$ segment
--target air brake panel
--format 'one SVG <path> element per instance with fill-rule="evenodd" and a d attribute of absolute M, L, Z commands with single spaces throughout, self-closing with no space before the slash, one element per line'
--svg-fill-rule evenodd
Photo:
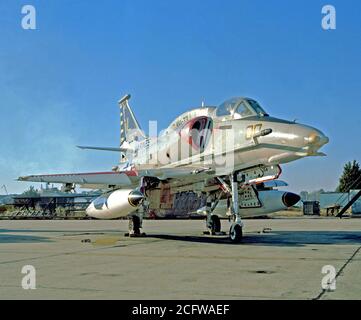
<path fill-rule="evenodd" d="M 261 183 L 266 181 L 278 179 L 282 172 L 281 167 L 277 165 L 274 166 L 260 166 L 252 168 L 242 171 L 243 172 L 238 175 L 238 181 L 244 184 L 256 184 Z"/>

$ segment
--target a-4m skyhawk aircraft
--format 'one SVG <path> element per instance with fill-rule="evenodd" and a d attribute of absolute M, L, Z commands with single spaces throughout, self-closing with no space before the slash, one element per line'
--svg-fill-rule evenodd
<path fill-rule="evenodd" d="M 301 200 L 299 196 L 289 192 L 279 191 L 277 187 L 288 186 L 285 182 L 277 180 L 281 173 L 280 165 L 308 156 L 323 156 L 318 150 L 330 141 L 322 132 L 312 127 L 272 117 L 253 99 L 245 98 L 233 98 L 216 107 L 200 107 L 189 111 L 179 116 L 160 135 L 146 136 L 142 131 L 129 105 L 130 96 L 127 95 L 119 101 L 121 119 L 120 148 L 84 147 L 79 148 L 120 152 L 120 163 L 109 172 L 71 174 L 37 175 L 18 178 L 22 181 L 57 183 L 63 183 L 69 192 L 77 185 L 86 188 L 102 189 L 105 193 L 91 203 L 85 212 L 91 217 L 101 219 L 112 219 L 129 216 L 129 235 L 141 235 L 143 217 L 169 217 L 199 215 L 206 217 L 206 226 L 211 234 L 219 234 L 221 230 L 220 218 L 228 217 L 231 224 L 229 234 L 232 242 L 241 242 L 243 230 L 242 217 L 259 216 L 285 209 L 294 205 Z"/>

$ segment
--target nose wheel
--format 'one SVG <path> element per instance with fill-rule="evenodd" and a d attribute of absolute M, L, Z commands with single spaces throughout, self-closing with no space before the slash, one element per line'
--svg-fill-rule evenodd
<path fill-rule="evenodd" d="M 243 229 L 241 225 L 240 224 L 232 223 L 231 227 L 230 228 L 229 234 L 230 240 L 234 243 L 239 243 L 242 241 L 243 235 Z"/>

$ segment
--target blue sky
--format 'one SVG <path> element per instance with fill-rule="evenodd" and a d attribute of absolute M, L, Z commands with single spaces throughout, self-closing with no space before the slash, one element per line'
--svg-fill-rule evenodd
<path fill-rule="evenodd" d="M 147 128 L 149 120 L 157 120 L 161 130 L 179 114 L 205 100 L 207 104 L 216 105 L 233 96 L 249 96 L 258 100 L 271 115 L 312 125 L 324 131 L 332 140 L 324 149 L 328 158 L 308 158 L 283 166 L 283 179 L 290 183 L 290 190 L 335 189 L 344 163 L 349 160 L 361 160 L 361 149 L 359 124 L 361 120 L 361 61 L 361 1 L 324 1 L 312 0 L 298 1 L 184 0 L 180 1 L 152 0 L 89 1 L 81 0 L 1 0 L 0 5 L 0 132 L 1 136 L 0 185 L 6 184 L 10 193 L 22 191 L 27 185 L 13 180 L 18 176 L 27 174 L 73 172 L 108 170 L 118 161 L 117 154 L 86 152 L 74 148 L 78 144 L 117 146 L 119 139 L 119 116 L 116 101 L 127 92 L 132 94 L 131 104 L 143 128 Z M 321 27 L 321 7 L 326 4 L 335 5 L 337 12 L 337 30 L 325 32 Z M 33 4 L 37 10 L 37 30 L 22 30 L 21 25 L 21 9 L 24 4 Z"/>

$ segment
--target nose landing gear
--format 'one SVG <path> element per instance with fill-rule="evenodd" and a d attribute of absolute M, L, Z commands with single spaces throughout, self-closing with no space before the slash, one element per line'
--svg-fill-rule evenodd
<path fill-rule="evenodd" d="M 243 235 L 243 222 L 242 222 L 239 210 L 239 198 L 238 183 L 237 174 L 233 173 L 230 178 L 231 182 L 231 186 L 232 190 L 231 189 L 232 199 L 232 210 L 233 220 L 232 225 L 231 225 L 229 234 L 230 240 L 234 243 L 239 243 L 242 241 Z"/>
<path fill-rule="evenodd" d="M 243 236 L 243 224 L 240 213 L 239 204 L 239 192 L 238 173 L 234 173 L 229 176 L 230 187 L 222 178 L 218 178 L 220 184 L 222 188 L 223 192 L 231 195 L 231 200 L 228 204 L 229 215 L 231 218 L 232 223 L 230 228 L 229 235 L 230 240 L 234 243 L 241 243 Z M 216 215 L 212 214 L 216 207 L 222 194 L 220 194 L 217 199 L 208 198 L 211 200 L 206 199 L 208 200 L 204 211 L 207 215 L 206 226 L 208 231 L 204 232 L 204 234 L 213 235 L 225 235 L 221 231 L 221 223 L 219 217 Z M 214 201 L 212 204 L 212 200 Z"/>
<path fill-rule="evenodd" d="M 229 234 L 230 240 L 234 243 L 239 243 L 242 241 L 243 233 L 243 229 L 241 225 L 240 224 L 232 223 L 232 224 L 230 228 Z"/>

